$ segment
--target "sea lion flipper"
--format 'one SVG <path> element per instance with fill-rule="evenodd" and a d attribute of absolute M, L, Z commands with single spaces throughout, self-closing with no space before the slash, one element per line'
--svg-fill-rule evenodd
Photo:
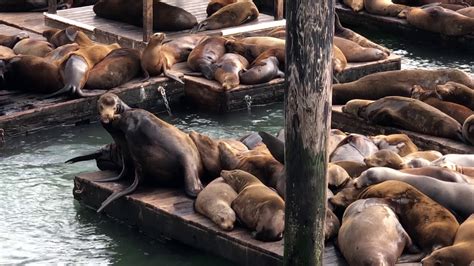
<path fill-rule="evenodd" d="M 251 149 L 255 148 L 258 144 L 262 143 L 262 137 L 256 132 L 255 132 L 251 134 L 242 139 L 241 141 L 247 148 Z"/>
<path fill-rule="evenodd" d="M 266 145 L 273 157 L 281 163 L 284 164 L 285 143 L 276 137 L 272 135 L 262 131 L 263 132 L 258 132 L 262 139 L 262 142 Z"/>
<path fill-rule="evenodd" d="M 72 164 L 78 162 L 91 160 L 96 159 L 103 153 L 101 151 L 97 151 L 99 152 L 96 152 L 89 154 L 75 157 L 70 159 L 65 162 L 67 164 Z"/>
<path fill-rule="evenodd" d="M 180 78 L 184 75 L 182 73 L 178 73 L 182 75 L 178 75 L 177 72 L 164 68 L 163 72 L 164 76 L 165 76 L 178 82 L 182 84 L 184 84 L 183 80 Z"/>
<path fill-rule="evenodd" d="M 113 201 L 121 197 L 129 194 L 135 191 L 138 186 L 140 182 L 140 178 L 138 174 L 138 172 L 136 169 L 135 175 L 134 182 L 127 188 L 122 191 L 116 192 L 115 192 L 111 195 L 102 203 L 100 207 L 97 211 L 97 213 L 99 213 L 107 206 Z"/>

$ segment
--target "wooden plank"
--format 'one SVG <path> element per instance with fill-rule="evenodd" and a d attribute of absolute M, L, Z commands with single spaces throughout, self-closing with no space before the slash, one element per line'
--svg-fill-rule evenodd
<path fill-rule="evenodd" d="M 192 200 L 186 197 L 182 191 L 177 189 L 151 188 L 146 188 L 116 201 L 104 210 L 106 214 L 138 228 L 143 232 L 151 237 L 164 236 L 174 239 L 183 243 L 228 259 L 242 265 L 281 265 L 283 253 L 283 241 L 267 243 L 253 239 L 249 231 L 238 226 L 231 232 L 222 231 L 208 219 L 194 212 Z M 99 172 L 83 174 L 75 178 L 73 195 L 82 204 L 96 210 L 104 199 L 113 192 L 123 188 L 123 183 L 118 186 L 114 183 L 98 183 L 93 180 L 114 175 L 110 172 Z M 332 244 L 328 243 L 325 252 L 324 259 L 327 265 L 346 265 L 344 260 Z M 173 199 L 176 203 L 172 205 L 168 202 L 163 207 L 163 199 L 156 195 L 155 191 L 168 191 L 173 194 Z M 169 198 L 164 199 L 169 201 Z"/>
<path fill-rule="evenodd" d="M 44 15 L 40 12 L 0 12 L 0 23 L 23 30 L 39 34 L 41 35 L 44 30 L 51 29 L 51 27 L 44 25 Z"/>
<path fill-rule="evenodd" d="M 153 32 L 153 0 L 143 0 L 143 42 L 148 42 L 150 37 Z"/>

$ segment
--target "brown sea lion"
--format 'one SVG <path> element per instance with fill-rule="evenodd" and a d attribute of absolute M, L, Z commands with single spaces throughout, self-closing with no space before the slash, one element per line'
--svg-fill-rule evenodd
<path fill-rule="evenodd" d="M 215 63 L 211 65 L 211 69 L 214 75 L 213 74 L 214 79 L 218 81 L 222 86 L 225 92 L 226 91 L 233 89 L 240 85 L 240 80 L 239 75 L 242 70 L 247 68 L 249 65 L 248 61 L 242 56 L 238 54 L 232 53 L 226 53 L 219 58 Z"/>
<path fill-rule="evenodd" d="M 237 198 L 232 202 L 231 206 L 243 224 L 251 230 L 255 230 L 254 237 L 259 240 L 264 241 L 276 241 L 282 239 L 284 228 L 284 216 L 285 204 L 282 198 L 271 189 L 267 187 L 256 177 L 244 171 L 239 170 L 227 171 L 220 172 L 223 178 L 238 194 Z"/>
<path fill-rule="evenodd" d="M 270 31 L 266 34 L 267 36 L 272 37 L 283 39 L 286 39 L 286 31 L 285 26 L 280 26 L 282 27 L 277 27 Z"/>
<path fill-rule="evenodd" d="M 196 18 L 190 13 L 181 8 L 167 4 L 158 0 L 153 0 L 153 29 L 157 31 L 178 31 L 190 29 L 197 24 Z M 97 16 L 108 19 L 115 20 L 131 24 L 137 26 L 142 26 L 143 20 L 143 5 L 142 1 L 128 0 L 100 0 L 94 5 L 93 10 Z"/>
<path fill-rule="evenodd" d="M 386 149 L 392 150 L 398 153 L 402 157 L 412 153 L 418 151 L 418 148 L 406 134 L 392 134 L 388 135 L 379 135 L 372 137 L 368 137 L 378 146 L 379 150 Z"/>
<path fill-rule="evenodd" d="M 4 46 L 9 48 L 13 48 L 15 45 L 15 44 L 24 39 L 29 38 L 29 37 L 28 33 L 24 32 L 19 32 L 18 34 L 14 35 L 4 35 L 0 34 L 0 46 Z"/>
<path fill-rule="evenodd" d="M 361 174 L 358 178 L 354 180 L 355 186 L 359 188 L 367 187 L 376 184 L 389 180 L 396 180 L 408 183 L 426 195 L 446 208 L 451 210 L 461 216 L 466 217 L 473 213 L 474 213 L 474 205 L 470 199 L 474 199 L 474 186 L 464 183 L 449 182 L 438 180 L 432 177 L 415 175 L 405 173 L 386 167 L 375 167 L 367 170 Z M 443 190 L 443 194 L 439 192 Z"/>
<path fill-rule="evenodd" d="M 462 15 L 472 18 L 474 18 L 474 7 L 467 7 L 460 9 L 456 10 L 456 12 Z"/>
<path fill-rule="evenodd" d="M 259 14 L 258 9 L 252 1 L 240 1 L 242 2 L 237 2 L 227 5 L 220 9 L 204 20 L 199 23 L 194 27 L 192 31 L 195 32 L 218 29 L 229 27 L 238 26 L 247 22 L 252 21 L 258 18 Z"/>
<path fill-rule="evenodd" d="M 260 60 L 269 56 L 276 56 L 278 59 L 280 64 L 285 65 L 285 40 L 277 38 L 265 36 L 257 36 L 255 37 L 248 37 L 236 40 L 228 40 L 225 44 L 226 51 L 229 52 L 237 53 L 245 57 L 250 62 L 255 62 L 260 55 Z"/>
<path fill-rule="evenodd" d="M 395 126 L 405 129 L 434 136 L 449 138 L 451 139 L 465 141 L 461 133 L 461 124 L 449 116 L 435 108 L 418 100 L 410 98 L 397 96 L 388 96 L 362 107 L 356 101 L 357 107 L 351 107 L 353 102 L 349 101 L 346 105 L 347 109 L 351 110 L 356 109 L 361 117 L 373 123 L 382 125 Z"/>
<path fill-rule="evenodd" d="M 343 0 L 343 3 L 350 7 L 354 12 L 358 12 L 364 9 L 364 0 Z"/>
<path fill-rule="evenodd" d="M 411 153 L 403 157 L 404 160 L 407 161 L 417 158 L 421 158 L 430 161 L 430 162 L 438 159 L 443 156 L 440 152 L 433 150 L 427 150 L 423 151 L 419 151 Z"/>
<path fill-rule="evenodd" d="M 210 66 L 214 63 L 222 56 L 227 52 L 224 45 L 228 39 L 221 37 L 207 37 L 198 44 L 191 52 L 188 57 L 187 62 L 188 66 L 194 71 L 198 71 L 202 73 L 207 79 L 213 79 L 213 72 Z"/>
<path fill-rule="evenodd" d="M 463 136 L 470 144 L 474 145 L 474 115 L 470 115 L 465 121 L 462 126 L 462 132 Z"/>
<path fill-rule="evenodd" d="M 102 60 L 92 68 L 89 72 L 88 78 L 85 86 L 90 89 L 95 89 L 108 90 L 121 85 L 136 77 L 141 73 L 140 58 L 141 55 L 139 51 L 135 49 L 125 48 L 120 48 L 112 51 Z"/>
<path fill-rule="evenodd" d="M 4 0 L 0 2 L 0 12 L 14 12 L 41 11 L 45 11 L 48 6 L 48 1 L 46 0 Z M 58 9 L 63 8 L 67 8 L 69 5 L 63 0 L 57 0 L 57 5 Z"/>
<path fill-rule="evenodd" d="M 390 0 L 364 0 L 364 7 L 367 12 L 373 14 L 385 16 L 390 16 L 395 17 L 399 15 L 401 11 L 402 11 L 407 8 L 408 8 L 408 6 L 394 3 Z"/>
<path fill-rule="evenodd" d="M 340 49 L 341 48 L 337 47 L 334 43 L 332 50 L 333 54 L 332 55 L 332 62 L 333 70 L 335 73 L 339 73 L 341 72 L 346 68 L 347 64 L 347 59 L 344 54 Z"/>
<path fill-rule="evenodd" d="M 411 239 L 398 220 L 397 216 L 391 208 L 387 200 L 374 198 L 355 201 L 345 211 L 342 220 L 342 224 L 338 236 L 338 245 L 344 257 L 350 265 L 395 265 L 405 248 L 410 248 L 413 244 Z M 376 224 L 381 226 L 374 226 Z"/>
<path fill-rule="evenodd" d="M 457 230 L 459 225 L 455 217 L 446 209 L 412 186 L 406 183 L 394 180 L 390 180 L 379 184 L 370 186 L 359 195 L 359 199 L 374 198 L 385 198 L 398 216 L 401 224 L 419 247 L 425 252 L 430 252 L 441 247 L 452 245 Z"/>
<path fill-rule="evenodd" d="M 4 46 L 0 46 L 0 60 L 3 60 L 10 59 L 16 56 L 16 55 L 12 49 L 8 47 Z"/>
<path fill-rule="evenodd" d="M 344 140 L 343 139 L 329 156 L 329 161 L 332 162 L 343 161 L 347 161 L 364 162 L 364 158 L 374 153 L 378 150 L 377 146 L 367 137 L 363 135 L 357 134 L 349 134 Z"/>
<path fill-rule="evenodd" d="M 347 208 L 350 204 L 357 200 L 359 195 L 365 189 L 359 189 L 353 186 L 353 182 L 350 182 L 346 187 L 341 190 L 335 195 L 327 200 L 334 206 L 335 210 L 333 211 L 343 210 Z"/>
<path fill-rule="evenodd" d="M 55 46 L 55 47 L 59 47 L 64 45 L 69 44 L 74 42 L 77 34 L 78 29 L 73 26 L 71 26 L 61 30 L 57 29 L 50 29 L 43 31 L 42 36 L 46 38 L 48 42 L 49 42 Z"/>
<path fill-rule="evenodd" d="M 177 128 L 163 121 L 151 113 L 141 109 L 127 109 L 119 108 L 122 102 L 115 94 L 107 93 L 101 96 L 98 101 L 98 110 L 102 123 L 107 124 L 124 135 L 129 153 L 134 165 L 135 171 L 133 182 L 129 187 L 122 191 L 116 192 L 109 196 L 101 205 L 97 212 L 102 211 L 106 206 L 116 199 L 129 194 L 136 190 L 137 187 L 144 182 L 150 182 L 158 185 L 173 186 L 184 184 L 184 191 L 188 196 L 195 197 L 203 189 L 200 179 L 203 169 L 198 150 L 189 136 Z"/>
<path fill-rule="evenodd" d="M 474 19 L 463 15 L 454 11 L 438 6 L 430 6 L 425 8 L 411 8 L 406 14 L 406 18 L 409 24 L 421 29 L 433 32 L 435 32 L 450 36 L 461 36 L 474 33 Z"/>
<path fill-rule="evenodd" d="M 365 158 L 364 161 L 369 168 L 372 167 L 386 167 L 394 169 L 400 169 L 407 168 L 405 160 L 399 155 L 396 153 L 390 150 L 380 150 Z"/>
<path fill-rule="evenodd" d="M 79 45 L 75 43 L 70 43 L 72 44 L 68 44 L 58 47 L 46 55 L 44 58 L 46 60 L 57 65 L 58 65 L 63 61 L 66 56 L 72 52 L 77 51 L 80 47 Z"/>
<path fill-rule="evenodd" d="M 22 40 L 21 40 L 16 43 L 13 48 L 13 51 L 18 55 L 30 55 L 34 56 L 43 57 L 54 49 L 53 45 L 46 41 L 34 39 L 27 38 Z"/>
<path fill-rule="evenodd" d="M 329 188 L 332 188 L 337 189 L 344 186 L 345 185 L 352 179 L 344 168 L 340 166 L 335 164 L 330 163 L 328 164 L 327 175 L 327 180 Z"/>
<path fill-rule="evenodd" d="M 367 99 L 374 100 L 382 98 L 386 96 L 400 96 L 411 97 L 412 91 L 414 85 L 419 85 L 424 88 L 431 90 L 435 90 L 437 85 L 444 84 L 449 81 L 454 81 L 465 85 L 469 87 L 474 87 L 474 82 L 468 74 L 456 69 L 440 69 L 436 70 L 414 69 L 409 70 L 400 70 L 381 72 L 368 75 L 363 77 L 358 80 L 352 82 L 333 85 L 333 104 L 343 104 L 352 99 Z"/>
<path fill-rule="evenodd" d="M 474 214 L 473 214 L 460 225 L 455 237 L 454 242 L 452 246 L 445 247 L 435 251 L 421 261 L 423 266 L 450 265 L 461 265 L 466 266 L 473 265 L 474 261 L 474 252 L 472 252 L 474 249 Z"/>
<path fill-rule="evenodd" d="M 230 231 L 234 228 L 234 224 L 236 219 L 236 215 L 234 211 L 231 207 L 231 203 L 236 199 L 237 194 L 232 187 L 223 180 L 223 178 L 219 177 L 207 185 L 198 195 L 194 204 L 194 207 L 197 212 L 209 218 L 210 219 L 223 230 Z"/>
<path fill-rule="evenodd" d="M 279 62 L 276 56 L 271 56 L 259 61 L 252 64 L 251 68 L 241 71 L 239 75 L 241 83 L 250 85 L 263 83 L 268 82 L 276 78 L 284 78 L 285 74 L 279 69 Z"/>
<path fill-rule="evenodd" d="M 442 100 L 457 103 L 465 106 L 473 110 L 474 108 L 474 84 L 471 88 L 469 85 L 464 85 L 459 83 L 453 82 L 448 82 L 442 85 L 438 85 L 435 90 L 436 96 L 440 97 Z"/>
<path fill-rule="evenodd" d="M 387 58 L 387 55 L 382 51 L 378 49 L 374 48 L 365 48 L 350 40 L 335 36 L 334 39 L 334 43 L 343 53 L 348 62 L 364 62 L 381 60 Z"/>
<path fill-rule="evenodd" d="M 249 1 L 247 0 L 210 0 L 207 6 L 206 10 L 207 16 L 210 16 L 216 12 L 223 7 L 236 2 Z"/>
<path fill-rule="evenodd" d="M 363 162 L 357 161 L 335 161 L 337 162 L 332 162 L 330 163 L 335 164 L 343 168 L 348 173 L 350 177 L 354 178 L 359 176 L 362 172 L 368 169 L 368 166 L 362 161 Z"/>
<path fill-rule="evenodd" d="M 465 183 L 471 183 L 471 179 L 469 177 L 450 169 L 434 166 L 428 166 L 426 167 L 416 168 L 412 168 L 400 169 L 401 172 L 410 174 L 415 175 L 427 176 L 432 177 L 439 180 L 448 182 Z"/>
<path fill-rule="evenodd" d="M 444 163 L 449 163 L 454 164 L 459 166 L 470 167 L 474 167 L 474 154 L 447 154 L 432 162 L 433 165 L 437 165 L 439 166 Z"/>

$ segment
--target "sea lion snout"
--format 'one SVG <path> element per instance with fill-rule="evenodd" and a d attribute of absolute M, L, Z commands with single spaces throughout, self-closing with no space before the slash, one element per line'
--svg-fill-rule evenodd
<path fill-rule="evenodd" d="M 117 109 L 117 105 L 119 105 L 120 101 L 118 97 L 114 94 L 110 93 L 105 93 L 99 98 L 97 106 L 98 106 L 98 114 L 99 112 L 101 122 L 105 123 L 105 124 L 109 123 L 118 117 L 116 113 Z"/>

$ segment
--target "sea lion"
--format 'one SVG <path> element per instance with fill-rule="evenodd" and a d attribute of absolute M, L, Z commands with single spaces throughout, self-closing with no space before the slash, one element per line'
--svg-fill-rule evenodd
<path fill-rule="evenodd" d="M 348 110 L 357 109 L 360 117 L 375 124 L 394 126 L 409 130 L 434 136 L 449 138 L 451 139 L 465 141 L 461 133 L 461 124 L 449 116 L 435 108 L 418 100 L 410 98 L 397 96 L 388 96 L 363 106 L 351 107 L 352 101 L 349 101 L 346 105 Z"/>
<path fill-rule="evenodd" d="M 0 46 L 0 60 L 5 60 L 10 59 L 16 56 L 16 55 L 12 49 L 8 47 L 4 46 Z"/>
<path fill-rule="evenodd" d="M 34 56 L 43 57 L 54 49 L 53 45 L 46 41 L 34 39 L 27 38 L 17 42 L 12 49 L 18 55 L 30 55 Z"/>
<path fill-rule="evenodd" d="M 329 156 L 329 161 L 332 162 L 343 161 L 347 161 L 364 162 L 364 158 L 374 153 L 378 150 L 377 146 L 367 137 L 363 135 L 357 134 L 349 134 L 345 139 L 341 141 L 335 149 Z"/>
<path fill-rule="evenodd" d="M 405 229 L 415 242 L 424 252 L 429 253 L 438 248 L 452 245 L 457 230 L 459 225 L 455 217 L 449 211 L 409 184 L 400 181 L 390 180 L 379 184 L 370 186 L 360 193 L 359 199 L 374 198 L 385 198 L 398 216 L 400 222 Z"/>
<path fill-rule="evenodd" d="M 471 179 L 469 177 L 450 169 L 434 166 L 425 166 L 427 167 L 416 168 L 412 168 L 400 169 L 401 172 L 410 174 L 415 175 L 428 176 L 439 180 L 448 182 L 465 183 L 471 183 Z"/>
<path fill-rule="evenodd" d="M 187 62 L 188 66 L 194 71 L 198 71 L 202 73 L 207 79 L 213 79 L 213 72 L 210 66 L 214 63 L 222 56 L 227 52 L 224 45 L 228 39 L 221 37 L 207 37 L 198 44 L 191 52 L 188 57 Z"/>
<path fill-rule="evenodd" d="M 48 42 L 55 46 L 55 47 L 59 47 L 68 44 L 73 43 L 75 40 L 78 29 L 74 26 L 70 26 L 66 28 L 61 30 L 57 29 L 50 29 L 43 31 L 42 36 L 46 38 Z"/>
<path fill-rule="evenodd" d="M 244 171 L 238 170 L 227 171 L 225 170 L 220 173 L 223 178 L 238 194 L 236 199 L 232 202 L 231 206 L 242 223 L 251 230 L 255 230 L 254 236 L 257 240 L 266 241 L 277 241 L 283 238 L 284 225 L 284 217 L 285 203 L 281 197 L 271 189 L 267 187 L 256 177 Z"/>
<path fill-rule="evenodd" d="M 408 6 L 394 3 L 390 0 L 364 0 L 364 7 L 367 12 L 372 14 L 386 16 L 390 16 L 395 17 L 399 15 L 404 9 L 408 8 Z"/>
<path fill-rule="evenodd" d="M 239 75 L 242 70 L 247 68 L 249 64 L 247 60 L 242 56 L 238 54 L 232 53 L 226 53 L 219 58 L 215 63 L 211 65 L 211 69 L 214 75 L 213 74 L 214 79 L 218 81 L 222 86 L 223 90 L 226 91 L 230 90 L 240 85 L 240 80 Z"/>
<path fill-rule="evenodd" d="M 418 158 L 421 158 L 430 161 L 430 162 L 438 159 L 443 156 L 442 153 L 439 152 L 434 150 L 426 150 L 424 151 L 417 151 L 409 154 L 403 157 L 404 160 L 407 161 Z"/>
<path fill-rule="evenodd" d="M 145 77 L 156 76 L 162 74 L 181 83 L 183 83 L 179 74 L 171 70 L 173 65 L 179 62 L 185 62 L 191 52 L 204 37 L 203 35 L 192 35 L 181 37 L 165 42 L 166 35 L 163 33 L 156 33 L 151 36 L 151 38 L 143 52 L 141 60 L 142 69 L 145 71 Z"/>
<path fill-rule="evenodd" d="M 280 64 L 284 66 L 286 62 L 285 55 L 285 40 L 277 38 L 265 36 L 257 36 L 255 37 L 248 37 L 236 40 L 228 40 L 225 44 L 226 51 L 229 52 L 237 53 L 243 56 L 250 62 L 255 62 L 260 55 L 260 60 L 268 56 L 276 56 L 278 59 Z"/>
<path fill-rule="evenodd" d="M 239 75 L 241 83 L 250 85 L 255 84 L 259 84 L 268 82 L 276 78 L 284 78 L 285 74 L 279 70 L 279 62 L 276 56 L 271 56 L 264 59 L 254 63 L 253 64 L 250 69 L 241 71 Z"/>
<path fill-rule="evenodd" d="M 272 37 L 283 39 L 286 39 L 286 31 L 285 26 L 279 26 L 281 27 L 277 27 L 270 31 L 266 34 L 267 36 Z"/>
<path fill-rule="evenodd" d="M 207 16 L 210 16 L 216 12 L 223 7 L 236 2 L 243 1 L 249 1 L 247 0 L 210 0 L 207 6 L 206 10 Z"/>
<path fill-rule="evenodd" d="M 406 134 L 392 134 L 388 135 L 380 135 L 369 137 L 377 146 L 380 150 L 385 149 L 393 150 L 398 153 L 402 157 L 418 151 L 418 148 Z"/>
<path fill-rule="evenodd" d="M 102 122 L 108 124 L 115 129 L 123 133 L 127 144 L 128 150 L 133 162 L 135 170 L 134 181 L 129 187 L 122 191 L 116 192 L 109 196 L 101 205 L 97 212 L 101 211 L 109 204 L 116 199 L 131 193 L 141 184 L 148 181 L 158 185 L 174 186 L 179 185 L 184 182 L 184 190 L 187 195 L 194 198 L 203 189 L 200 179 L 203 169 L 199 153 L 194 143 L 188 135 L 175 127 L 163 121 L 151 113 L 141 109 L 134 109 L 122 110 L 116 106 L 121 106 L 121 100 L 115 95 L 107 92 L 98 99 L 98 110 Z"/>
<path fill-rule="evenodd" d="M 365 158 L 364 161 L 369 168 L 372 167 L 386 167 L 394 169 L 402 169 L 407 167 L 405 161 L 401 156 L 394 152 L 390 150 L 380 150 Z"/>
<path fill-rule="evenodd" d="M 0 34 L 0 46 L 4 46 L 9 48 L 13 48 L 15 45 L 15 44 L 24 39 L 29 38 L 29 37 L 28 33 L 24 32 L 19 32 L 18 34 L 14 35 L 4 35 Z"/>
<path fill-rule="evenodd" d="M 17 12 L 38 11 L 45 11 L 48 6 L 48 1 L 46 0 L 3 0 L 0 4 L 0 12 Z M 62 0 L 57 0 L 58 6 L 57 4 L 58 9 L 64 8 L 68 8 L 68 4 L 63 2 L 66 2 Z"/>
<path fill-rule="evenodd" d="M 355 201 L 345 211 L 342 220 L 342 224 L 338 236 L 338 245 L 344 257 L 350 265 L 395 265 L 405 248 L 410 248 L 413 244 L 411 239 L 398 220 L 397 216 L 391 208 L 387 200 L 383 199 L 374 198 Z M 373 226 L 377 224 L 381 226 Z"/>
<path fill-rule="evenodd" d="M 196 25 L 192 30 L 192 32 L 197 32 L 201 31 L 219 29 L 229 27 L 237 26 L 253 20 L 257 19 L 259 15 L 258 9 L 252 1 L 243 1 L 230 4 L 223 7 L 213 14 Z"/>
<path fill-rule="evenodd" d="M 345 160 L 347 161 L 342 161 L 330 162 L 343 168 L 348 173 L 350 177 L 354 178 L 359 176 L 362 172 L 368 169 L 368 166 L 362 161 L 351 161 Z"/>
<path fill-rule="evenodd" d="M 335 164 L 330 163 L 328 164 L 327 175 L 328 188 L 338 189 L 344 186 L 352 179 L 344 168 L 340 166 Z"/>
<path fill-rule="evenodd" d="M 198 195 L 194 204 L 194 207 L 197 212 L 209 218 L 210 219 L 223 230 L 230 231 L 234 228 L 234 224 L 236 219 L 236 215 L 234 211 L 231 207 L 231 203 L 236 199 L 237 194 L 231 186 L 224 181 L 222 177 L 219 177 L 207 185 Z"/>
<path fill-rule="evenodd" d="M 120 48 L 112 51 L 102 60 L 92 68 L 89 72 L 88 78 L 85 86 L 90 89 L 95 89 L 108 90 L 121 85 L 133 79 L 141 73 L 140 59 L 141 55 L 139 51 L 135 49 L 125 48 Z"/>
<path fill-rule="evenodd" d="M 430 6 L 423 8 L 411 8 L 406 14 L 406 18 L 409 24 L 421 29 L 433 32 L 435 32 L 450 36 L 463 36 L 474 32 L 474 19 L 463 15 L 454 11 L 438 6 Z"/>
<path fill-rule="evenodd" d="M 334 211 L 336 212 L 345 210 L 349 205 L 357 200 L 359 195 L 365 189 L 361 189 L 354 187 L 352 182 L 349 182 L 352 184 L 350 184 L 338 192 L 337 194 L 330 198 L 328 198 L 329 203 L 334 206 L 335 210 Z M 343 214 L 342 212 L 341 215 Z"/>
<path fill-rule="evenodd" d="M 468 167 L 474 167 L 474 155 L 472 154 L 447 154 L 438 159 L 433 161 L 431 165 L 440 166 L 445 163 L 451 163 L 459 166 Z"/>
<path fill-rule="evenodd" d="M 364 62 L 381 60 L 387 58 L 387 55 L 382 51 L 378 49 L 374 48 L 365 48 L 350 40 L 335 36 L 334 39 L 334 43 L 343 53 L 348 62 Z"/>
<path fill-rule="evenodd" d="M 122 157 L 120 149 L 118 145 L 114 143 L 112 143 L 104 146 L 95 152 L 88 154 L 72 158 L 64 162 L 69 164 L 90 160 L 96 159 L 96 164 L 99 169 L 103 171 L 109 170 L 114 171 L 119 171 L 123 168 Z"/>
<path fill-rule="evenodd" d="M 190 29 L 196 25 L 197 21 L 195 16 L 181 8 L 167 4 L 157 0 L 153 0 L 153 29 L 157 31 L 178 31 Z M 141 27 L 143 22 L 143 4 L 141 1 L 129 0 L 100 0 L 94 5 L 93 10 L 97 16 L 108 19 L 120 21 Z"/>
<path fill-rule="evenodd" d="M 474 109 L 474 83 L 472 87 L 462 84 L 454 82 L 448 82 L 442 85 L 438 85 L 435 90 L 435 94 L 443 100 L 460 104 L 469 108 L 472 110 Z"/>
<path fill-rule="evenodd" d="M 465 139 L 472 145 L 474 145 L 474 115 L 472 115 L 468 117 L 463 124 L 462 129 L 462 134 Z"/>
<path fill-rule="evenodd" d="M 364 0 L 343 0 L 343 3 L 350 7 L 354 12 L 358 12 L 364 9 Z"/>
<path fill-rule="evenodd" d="M 421 158 L 412 158 L 414 159 L 407 160 L 406 163 L 407 167 L 410 168 L 415 168 L 426 167 L 431 165 L 431 162 L 425 159 Z"/>
<path fill-rule="evenodd" d="M 347 64 L 347 59 L 344 54 L 340 49 L 341 48 L 337 47 L 334 43 L 332 50 L 332 62 L 333 70 L 335 73 L 339 73 L 343 71 L 346 68 Z"/>
<path fill-rule="evenodd" d="M 472 18 L 474 18 L 474 7 L 467 7 L 460 9 L 456 10 L 456 12 L 462 15 Z"/>
<path fill-rule="evenodd" d="M 330 208 L 329 207 L 326 211 L 326 217 L 325 222 L 324 233 L 325 241 L 327 241 L 331 239 L 337 235 L 339 231 L 340 227 L 340 222 L 338 218 Z"/>
<path fill-rule="evenodd" d="M 454 242 L 452 246 L 445 247 L 435 251 L 421 261 L 423 266 L 448 265 L 473 265 L 474 261 L 474 252 L 471 251 L 474 250 L 474 214 L 473 214 L 460 225 L 455 237 Z"/>
<path fill-rule="evenodd" d="M 72 52 L 76 51 L 81 47 L 76 43 L 70 43 L 72 44 L 68 44 L 58 47 L 46 55 L 44 58 L 46 60 L 57 65 L 59 65 L 64 59 L 67 56 Z"/>
<path fill-rule="evenodd" d="M 356 187 L 361 188 L 380 183 L 389 180 L 396 180 L 408 183 L 438 203 L 463 217 L 469 216 L 470 214 L 474 213 L 474 205 L 470 199 L 474 199 L 474 186 L 464 183 L 449 182 L 438 180 L 432 177 L 408 174 L 386 167 L 375 167 L 369 169 L 364 172 L 356 179 L 354 181 Z M 443 190 L 443 194 L 439 192 Z"/>
<path fill-rule="evenodd" d="M 469 87 L 474 87 L 474 82 L 470 76 L 460 70 L 454 69 L 441 69 L 435 70 L 415 69 L 409 70 L 398 70 L 375 73 L 365 76 L 353 82 L 338 84 L 333 84 L 333 104 L 343 104 L 352 99 L 359 99 L 376 100 L 388 96 L 400 96 L 411 97 L 412 91 L 414 85 L 419 85 L 424 88 L 431 90 L 435 90 L 437 85 L 444 84 L 449 81 L 454 81 L 465 85 Z"/>

